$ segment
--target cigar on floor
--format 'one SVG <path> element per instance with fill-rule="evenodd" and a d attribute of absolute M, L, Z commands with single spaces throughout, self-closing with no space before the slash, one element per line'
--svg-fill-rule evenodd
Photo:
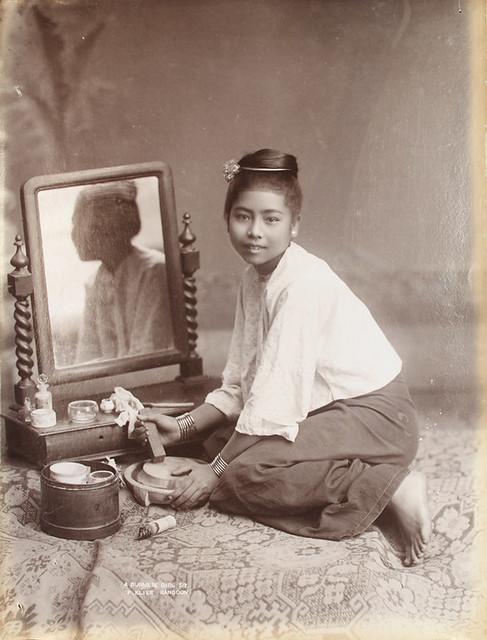
<path fill-rule="evenodd" d="M 151 522 L 145 524 L 140 527 L 137 536 L 137 540 L 145 539 L 149 538 L 169 529 L 175 528 L 177 523 L 173 515 L 169 515 L 160 518 Z"/>

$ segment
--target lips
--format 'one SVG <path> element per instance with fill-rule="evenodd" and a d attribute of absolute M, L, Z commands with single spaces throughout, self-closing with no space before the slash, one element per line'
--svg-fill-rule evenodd
<path fill-rule="evenodd" d="M 257 252 L 261 250 L 265 249 L 265 247 L 260 245 L 251 244 L 247 244 L 245 245 L 244 245 L 246 250 L 249 251 L 253 252 Z"/>

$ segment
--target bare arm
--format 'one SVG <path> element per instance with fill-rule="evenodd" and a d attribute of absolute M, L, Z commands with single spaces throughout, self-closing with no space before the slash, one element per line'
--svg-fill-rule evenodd
<path fill-rule="evenodd" d="M 189 461 L 185 472 L 191 471 L 171 497 L 171 503 L 175 509 L 188 509 L 205 503 L 218 482 L 218 473 L 211 465 L 193 464 Z M 212 405 L 205 403 L 190 412 L 190 415 L 194 421 L 191 439 L 214 428 L 226 420 L 226 416 Z M 181 432 L 176 418 L 148 410 L 140 411 L 140 417 L 147 421 L 155 422 L 164 445 L 176 444 L 181 441 Z M 263 437 L 259 436 L 251 436 L 235 432 L 219 454 L 227 463 L 233 460 Z"/>
<path fill-rule="evenodd" d="M 153 422 L 157 425 L 161 438 L 162 444 L 166 446 L 176 444 L 181 442 L 181 435 L 177 420 L 175 416 L 169 416 L 159 413 L 154 409 L 152 410 L 146 409 L 140 412 L 139 416 L 141 420 Z M 208 432 L 226 420 L 226 416 L 219 410 L 212 405 L 204 402 L 203 404 L 189 412 L 195 423 L 192 428 L 190 440 L 194 440 L 201 434 Z M 228 463 L 229 463 L 254 444 L 263 438 L 260 436 L 255 436 L 244 434 L 235 431 L 220 453 L 221 457 Z"/>
<path fill-rule="evenodd" d="M 207 403 L 203 403 L 190 412 L 190 414 L 194 420 L 197 432 L 206 432 L 217 426 L 226 420 L 226 416 L 218 409 L 212 405 Z"/>
<path fill-rule="evenodd" d="M 234 431 L 231 437 L 223 448 L 220 454 L 225 462 L 229 463 L 250 447 L 260 440 L 262 440 L 264 436 L 256 436 L 244 434 Z"/>
<path fill-rule="evenodd" d="M 214 468 L 214 462 L 210 465 L 194 464 L 189 461 L 185 472 L 191 471 L 171 497 L 171 504 L 176 509 L 188 509 L 205 503 L 216 486 L 220 475 L 218 467 Z M 235 432 L 217 457 L 221 457 L 226 463 L 230 462 L 262 438 L 261 436 L 252 436 Z M 211 405 L 205 403 L 190 413 L 198 426 L 198 433 L 209 429 L 222 419 L 223 414 Z"/>
<path fill-rule="evenodd" d="M 161 437 L 162 444 L 166 446 L 177 444 L 181 442 L 181 432 L 176 417 L 162 414 L 156 409 L 145 409 L 139 412 L 139 417 L 142 422 L 153 422 L 156 424 Z M 226 416 L 212 405 L 205 403 L 192 410 L 189 414 L 194 419 L 194 424 L 191 429 L 190 434 L 190 440 L 196 439 L 199 435 L 211 430 L 226 420 Z"/>

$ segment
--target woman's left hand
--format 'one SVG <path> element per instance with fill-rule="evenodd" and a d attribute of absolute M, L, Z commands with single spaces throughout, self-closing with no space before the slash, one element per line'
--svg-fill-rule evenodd
<path fill-rule="evenodd" d="M 191 473 L 186 476 L 185 481 L 181 483 L 181 488 L 174 491 L 169 504 L 176 509 L 186 510 L 201 506 L 207 502 L 211 493 L 216 486 L 219 479 L 212 469 L 209 464 L 198 464 L 191 465 Z"/>

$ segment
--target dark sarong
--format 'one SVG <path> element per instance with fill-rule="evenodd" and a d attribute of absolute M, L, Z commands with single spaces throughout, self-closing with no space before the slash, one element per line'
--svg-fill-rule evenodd
<path fill-rule="evenodd" d="M 372 524 L 387 505 L 405 476 L 417 450 L 418 439 L 416 411 L 404 379 L 400 375 L 382 389 L 356 398 L 335 401 L 313 412 L 301 423 L 296 441 L 292 443 L 278 436 L 267 436 L 250 447 L 229 464 L 210 498 L 210 504 L 221 511 L 249 516 L 262 523 L 297 535 L 336 540 L 360 534 Z M 203 444 L 209 458 L 214 458 L 234 432 L 234 425 L 218 428 Z"/>

